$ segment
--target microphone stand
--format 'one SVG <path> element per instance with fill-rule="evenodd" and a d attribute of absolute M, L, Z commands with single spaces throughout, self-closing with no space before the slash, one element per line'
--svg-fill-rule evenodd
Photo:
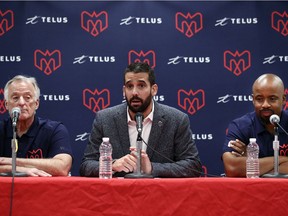
<path fill-rule="evenodd" d="M 18 142 L 16 136 L 16 124 L 14 125 L 13 123 L 13 137 L 11 141 L 12 155 L 12 171 L 7 173 L 0 173 L 0 176 L 7 177 L 24 177 L 29 176 L 25 173 L 19 172 L 16 172 L 16 156 L 18 148 Z"/>
<path fill-rule="evenodd" d="M 133 173 L 126 174 L 124 177 L 125 178 L 153 178 L 153 176 L 148 174 L 145 174 L 141 172 L 141 159 L 142 143 L 141 132 L 138 132 L 137 142 L 136 146 L 137 152 L 137 158 L 136 171 L 135 169 Z"/>
<path fill-rule="evenodd" d="M 287 174 L 283 174 L 279 173 L 279 145 L 278 134 L 279 136 L 278 128 L 276 125 L 274 128 L 274 139 L 273 143 L 274 155 L 274 172 L 273 174 L 269 173 L 263 175 L 260 177 L 267 178 L 288 178 L 288 176 Z"/>

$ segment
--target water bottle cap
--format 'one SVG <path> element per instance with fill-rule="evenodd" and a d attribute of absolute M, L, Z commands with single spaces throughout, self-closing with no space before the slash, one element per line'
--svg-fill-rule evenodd
<path fill-rule="evenodd" d="M 109 142 L 109 137 L 103 137 L 102 140 L 104 142 Z"/>
<path fill-rule="evenodd" d="M 256 142 L 256 138 L 250 138 L 249 141 L 252 142 Z"/>

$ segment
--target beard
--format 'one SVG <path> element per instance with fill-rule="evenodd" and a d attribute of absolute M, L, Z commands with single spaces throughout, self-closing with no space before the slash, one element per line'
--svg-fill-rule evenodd
<path fill-rule="evenodd" d="M 260 117 L 261 122 L 265 125 L 271 124 L 270 121 L 269 117 Z"/>
<path fill-rule="evenodd" d="M 264 110 L 260 110 L 258 116 L 263 124 L 266 125 L 267 125 L 271 124 L 270 120 L 270 116 L 274 114 L 274 111 L 269 109 L 264 109 Z M 261 115 L 261 113 L 262 111 L 265 112 L 271 112 L 271 115 L 267 116 Z"/>
<path fill-rule="evenodd" d="M 140 112 L 142 113 L 147 109 L 150 104 L 152 99 L 152 95 L 150 94 L 144 101 L 140 98 L 136 97 L 138 96 L 132 97 L 129 101 L 128 99 L 125 95 L 125 98 L 126 99 L 129 109 L 134 113 Z M 133 100 L 137 100 L 141 101 L 141 105 L 139 106 L 132 106 L 131 103 Z"/>

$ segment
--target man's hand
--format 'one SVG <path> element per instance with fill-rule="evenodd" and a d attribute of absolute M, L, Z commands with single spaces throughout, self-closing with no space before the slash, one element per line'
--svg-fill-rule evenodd
<path fill-rule="evenodd" d="M 12 165 L 12 158 L 4 157 L 0 157 L 0 165 Z"/>
<path fill-rule="evenodd" d="M 142 171 L 146 174 L 149 174 L 150 175 L 152 171 L 152 165 L 150 160 L 146 152 L 142 151 L 141 156 L 141 167 Z"/>
<path fill-rule="evenodd" d="M 237 139 L 235 141 L 231 140 L 228 144 L 228 147 L 230 147 L 234 149 L 235 151 L 230 152 L 235 156 L 238 157 L 244 156 L 247 156 L 246 147 L 247 147 L 246 144 L 241 141 Z"/>
<path fill-rule="evenodd" d="M 40 170 L 36 168 L 19 167 L 18 168 L 17 166 L 16 171 L 17 171 L 26 173 L 28 176 L 35 177 L 51 177 L 52 175 L 44 171 Z"/>
<path fill-rule="evenodd" d="M 16 166 L 16 172 L 19 172 L 27 174 L 29 176 L 49 177 L 51 176 L 53 176 L 52 175 L 42 170 L 40 170 L 36 168 L 30 167 Z M 0 157 L 0 165 L 1 171 L 3 168 L 3 172 L 12 172 L 12 159 L 10 158 L 4 157 Z"/>
<path fill-rule="evenodd" d="M 115 161 L 112 166 L 112 170 L 116 172 L 120 172 L 123 171 L 127 173 L 132 172 L 137 169 L 136 168 L 137 158 L 134 156 L 130 154 L 128 154 L 116 160 Z"/>
<path fill-rule="evenodd" d="M 152 171 L 152 167 L 151 162 L 147 154 L 143 149 L 141 152 L 141 171 L 146 174 L 149 174 L 150 175 Z M 135 157 L 137 161 L 137 149 L 135 148 L 130 148 L 131 154 L 135 156 Z"/>

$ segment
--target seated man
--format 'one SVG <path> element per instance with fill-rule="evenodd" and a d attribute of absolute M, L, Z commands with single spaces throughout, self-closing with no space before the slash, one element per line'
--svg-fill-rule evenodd
<path fill-rule="evenodd" d="M 277 76 L 273 74 L 263 74 L 255 81 L 252 87 L 254 111 L 232 121 L 229 125 L 223 149 L 224 152 L 222 158 L 223 159 L 226 176 L 231 177 L 246 177 L 246 162 L 247 156 L 246 151 L 246 147 L 249 143 L 249 138 L 255 138 L 259 146 L 259 160 L 260 176 L 267 173 L 274 173 L 274 152 L 273 148 L 274 132 L 274 125 L 270 123 L 270 117 L 273 113 L 280 117 L 280 124 L 283 128 L 288 129 L 288 111 L 284 111 L 283 107 L 286 102 L 286 97 L 282 80 Z M 288 137 L 283 130 L 279 129 L 279 150 L 280 154 L 279 159 L 279 173 L 288 174 Z"/>
<path fill-rule="evenodd" d="M 96 114 L 88 144 L 86 148 L 80 169 L 80 176 L 99 176 L 99 147 L 102 141 L 102 137 L 109 137 L 113 148 L 112 156 L 114 160 L 113 166 L 114 176 L 123 176 L 128 173 L 135 171 L 137 161 L 132 149 L 135 151 L 137 136 L 135 117 L 136 112 L 140 112 L 144 115 L 142 136 L 143 140 L 148 144 L 148 148 L 143 141 L 141 160 L 141 166 L 143 173 L 155 177 L 200 177 L 202 169 L 197 147 L 193 139 L 188 115 L 172 107 L 158 103 L 152 99 L 157 93 L 158 87 L 155 81 L 154 71 L 147 63 L 133 63 L 128 66 L 124 72 L 123 94 L 126 99 L 125 103 L 98 111 Z"/>
<path fill-rule="evenodd" d="M 19 75 L 8 81 L 4 89 L 4 97 L 6 109 L 9 111 L 10 115 L 13 108 L 18 107 L 20 110 L 20 115 L 16 127 L 18 146 L 16 165 L 16 172 L 20 172 L 30 176 L 66 176 L 68 175 L 72 165 L 72 152 L 70 144 L 70 137 L 66 128 L 62 123 L 41 118 L 36 116 L 36 111 L 39 107 L 39 102 L 40 90 L 35 79 L 36 78 L 21 76 Z M 2 174 L 12 172 L 12 154 L 11 141 L 13 137 L 13 130 L 11 118 L 10 117 L 4 121 L 0 121 L 0 171 Z"/>

